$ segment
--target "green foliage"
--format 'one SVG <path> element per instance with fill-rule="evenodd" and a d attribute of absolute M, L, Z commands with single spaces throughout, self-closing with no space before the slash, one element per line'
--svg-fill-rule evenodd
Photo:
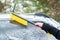
<path fill-rule="evenodd" d="M 35 11 L 30 8 L 27 8 L 25 11 L 25 13 L 31 13 Z"/>
<path fill-rule="evenodd" d="M 25 2 L 21 4 L 24 6 L 22 7 L 29 7 L 30 5 Z"/>
<path fill-rule="evenodd" d="M 37 7 L 36 11 L 37 10 L 43 9 L 43 12 L 47 13 L 50 9 L 49 9 L 49 5 L 47 4 L 49 4 L 48 0 L 30 0 L 33 4 L 33 6 Z M 48 9 L 46 9 L 47 7 Z"/>

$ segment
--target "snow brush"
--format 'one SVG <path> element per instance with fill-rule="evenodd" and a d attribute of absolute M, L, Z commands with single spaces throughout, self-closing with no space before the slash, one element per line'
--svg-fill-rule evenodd
<path fill-rule="evenodd" d="M 11 13 L 10 17 L 12 21 L 13 19 L 14 23 L 16 23 L 20 24 L 24 26 L 27 26 L 28 24 L 28 22 L 34 25 L 35 27 L 36 25 L 35 24 L 19 16 L 13 13 Z M 48 31 L 48 36 L 50 36 L 51 35 Z M 37 24 L 37 26 L 38 26 L 38 25 Z"/>
<path fill-rule="evenodd" d="M 10 16 L 11 20 L 15 21 L 16 22 L 25 26 L 29 25 L 28 24 L 28 22 L 34 25 L 35 25 L 35 24 L 19 16 L 13 13 L 11 13 Z"/>

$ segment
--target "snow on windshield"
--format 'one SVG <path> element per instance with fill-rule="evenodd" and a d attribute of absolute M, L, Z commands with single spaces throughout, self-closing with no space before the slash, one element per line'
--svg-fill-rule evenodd
<path fill-rule="evenodd" d="M 0 21 L 0 40 L 53 40 L 51 39 L 50 39 L 46 33 L 46 32 L 41 29 L 37 29 L 36 27 L 29 23 L 28 22 L 28 26 L 26 27 L 25 27 L 21 25 L 19 25 L 13 24 L 8 21 Z"/>

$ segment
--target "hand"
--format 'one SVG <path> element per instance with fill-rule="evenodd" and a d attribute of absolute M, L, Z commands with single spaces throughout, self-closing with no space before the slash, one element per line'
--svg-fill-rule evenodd
<path fill-rule="evenodd" d="M 41 28 L 43 25 L 43 23 L 38 22 L 34 24 L 36 25 L 36 26 Z"/>

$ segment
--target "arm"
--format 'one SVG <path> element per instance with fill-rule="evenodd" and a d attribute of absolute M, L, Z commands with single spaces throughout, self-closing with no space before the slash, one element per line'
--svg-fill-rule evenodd
<path fill-rule="evenodd" d="M 60 39 L 60 30 L 56 29 L 56 28 L 51 26 L 51 25 L 44 23 L 42 27 L 41 28 L 47 32 L 48 32 L 52 34 L 58 39 Z"/>

